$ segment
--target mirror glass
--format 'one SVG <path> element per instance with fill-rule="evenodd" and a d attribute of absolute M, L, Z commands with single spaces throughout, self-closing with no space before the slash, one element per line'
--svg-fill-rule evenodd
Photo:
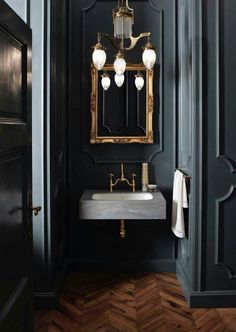
<path fill-rule="evenodd" d="M 92 85 L 91 98 L 91 128 L 90 143 L 115 143 L 119 144 L 128 143 L 134 143 L 153 144 L 153 126 L 152 122 L 153 116 L 153 70 L 148 70 L 142 65 L 127 65 L 125 73 L 125 79 L 122 86 L 118 87 L 115 82 L 115 73 L 112 65 L 106 64 L 102 71 L 98 71 L 92 64 L 91 69 Z M 104 90 L 101 84 L 102 76 L 106 72 L 110 77 L 111 83 L 108 90 Z M 142 74 L 144 81 L 144 87 L 139 91 L 136 87 L 135 80 L 137 73 Z"/>

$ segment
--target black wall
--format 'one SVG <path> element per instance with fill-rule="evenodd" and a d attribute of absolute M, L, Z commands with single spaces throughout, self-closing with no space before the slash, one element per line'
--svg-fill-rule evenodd
<path fill-rule="evenodd" d="M 92 50 L 91 46 L 95 44 L 97 31 L 112 33 L 111 9 L 116 5 L 116 1 L 69 0 L 67 17 L 66 0 L 59 7 L 53 6 L 52 26 L 53 30 L 51 67 L 52 83 L 51 126 L 51 146 L 52 226 L 52 269 L 54 276 L 58 275 L 64 262 L 66 231 L 70 230 L 69 240 L 71 267 L 78 270 L 138 270 L 163 271 L 175 269 L 175 242 L 170 229 L 170 219 L 173 173 L 176 166 L 192 177 L 188 184 L 189 198 L 189 208 L 186 212 L 186 238 L 178 241 L 177 272 L 183 284 L 186 296 L 191 306 L 235 306 L 236 301 L 235 212 L 235 173 L 236 157 L 235 106 L 234 89 L 236 77 L 234 34 L 236 23 L 234 16 L 236 5 L 234 0 L 171 0 L 129 1 L 135 12 L 135 35 L 142 31 L 151 31 L 154 43 L 157 47 L 158 62 L 155 69 L 154 87 L 155 101 L 154 109 L 156 137 L 154 145 L 116 145 L 112 144 L 94 145 L 89 144 L 90 124 L 90 98 L 91 84 L 90 67 Z M 150 182 L 156 182 L 167 199 L 168 221 L 127 221 L 127 238 L 122 241 L 119 237 L 119 221 L 79 221 L 79 199 L 84 189 L 108 189 L 108 172 L 119 174 L 120 161 L 125 161 L 125 174 L 137 173 L 138 188 L 140 188 L 141 162 L 150 161 Z M 67 170 L 69 183 L 69 203 L 67 208 L 66 204 Z M 134 52 L 133 61 L 138 62 L 138 51 Z M 67 146 L 69 167 L 66 171 Z M 112 62 L 112 56 L 109 52 L 108 61 Z M 56 284 L 52 274 L 51 282 Z"/>
<path fill-rule="evenodd" d="M 127 238 L 123 242 L 119 238 L 119 223 L 112 221 L 79 221 L 79 197 L 85 189 L 108 189 L 108 180 L 107 173 L 112 172 L 119 175 L 119 162 L 125 161 L 125 175 L 137 172 L 137 182 L 140 189 L 141 169 L 141 161 L 150 161 L 150 182 L 157 184 L 164 194 L 168 203 L 168 212 L 170 212 L 172 189 L 173 173 L 175 166 L 175 132 L 176 90 L 175 82 L 176 72 L 176 30 L 175 9 L 176 5 L 175 0 L 130 1 L 130 5 L 135 11 L 134 35 L 144 31 L 151 31 L 153 43 L 157 46 L 158 63 L 155 70 L 154 86 L 155 102 L 154 108 L 157 133 L 154 145 L 116 145 L 112 144 L 94 145 L 89 144 L 90 124 L 90 96 L 91 86 L 90 67 L 92 50 L 91 46 L 95 44 L 98 31 L 112 33 L 112 10 L 116 5 L 116 1 L 69 0 L 69 87 L 68 91 L 69 101 L 69 154 L 70 234 L 71 258 L 80 270 L 91 269 L 129 269 L 170 270 L 174 269 L 174 243 L 169 224 L 170 220 L 169 214 L 166 222 L 152 221 L 127 222 Z M 138 50 L 133 57 L 134 61 L 141 62 L 141 47 L 144 42 L 137 45 Z M 113 57 L 109 53 L 108 62 L 112 63 Z"/>
<path fill-rule="evenodd" d="M 199 307 L 210 306 L 217 307 L 236 306 L 236 245 L 235 238 L 236 226 L 235 222 L 236 208 L 235 194 L 236 136 L 235 126 L 236 120 L 235 103 L 236 63 L 236 47 L 234 41 L 236 22 L 235 16 L 236 4 L 234 0 L 227 0 L 189 1 L 179 1 L 178 14 L 185 19 L 179 22 L 179 35 L 185 43 L 180 43 L 179 58 L 179 138 L 178 145 L 179 157 L 178 161 L 181 166 L 186 159 L 186 170 L 192 174 L 188 230 L 188 239 L 179 241 L 177 270 L 183 282 L 187 296 L 191 305 Z M 185 134 L 188 135 L 186 128 L 192 128 L 192 133 L 189 137 L 190 146 L 182 136 L 182 128 L 185 128 Z M 191 89 L 180 90 L 183 84 Z M 192 119 L 188 124 L 184 123 L 188 118 Z M 181 46 L 186 49 L 181 52 Z M 189 114 L 186 113 L 189 104 Z"/>

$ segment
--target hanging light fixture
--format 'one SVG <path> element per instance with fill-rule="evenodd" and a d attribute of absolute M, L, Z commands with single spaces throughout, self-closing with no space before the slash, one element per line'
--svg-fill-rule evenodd
<path fill-rule="evenodd" d="M 138 91 L 139 91 L 143 88 L 144 84 L 144 80 L 143 76 L 139 71 L 136 76 L 135 74 L 135 85 Z"/>
<path fill-rule="evenodd" d="M 94 46 L 94 50 L 92 55 L 92 59 L 95 67 L 97 68 L 95 69 L 101 70 L 103 68 L 106 61 L 106 56 L 105 49 L 102 45 L 100 41 L 101 40 L 101 36 L 99 34 L 98 39 L 98 41 L 96 45 Z"/>
<path fill-rule="evenodd" d="M 143 50 L 144 49 L 142 56 L 142 59 L 145 66 L 148 70 L 151 70 L 153 67 L 155 63 L 156 59 L 156 54 L 152 45 L 150 41 L 148 41 L 148 43 L 144 46 Z"/>
<path fill-rule="evenodd" d="M 101 82 L 101 84 L 103 88 L 105 91 L 109 89 L 111 82 L 109 75 L 106 73 L 105 73 L 100 77 L 102 77 Z"/>
<path fill-rule="evenodd" d="M 119 39 L 126 38 L 130 38 L 132 35 L 132 26 L 134 22 L 134 13 L 133 9 L 130 8 L 128 4 L 128 0 L 124 1 L 122 1 L 118 0 L 118 2 L 117 6 L 113 11 L 113 15 L 114 33 L 114 37 Z"/>
<path fill-rule="evenodd" d="M 119 51 L 114 62 L 114 69 L 117 75 L 121 75 L 125 72 L 126 68 L 126 62 L 124 58 L 124 55 Z"/>
<path fill-rule="evenodd" d="M 117 86 L 120 87 L 123 85 L 125 78 L 123 74 L 122 75 L 118 75 L 116 73 L 114 79 Z"/>
<path fill-rule="evenodd" d="M 114 36 L 111 37 L 107 34 L 98 33 L 97 42 L 98 43 L 94 46 L 94 50 L 92 55 L 93 63 L 97 70 L 102 70 L 105 64 L 106 60 L 106 53 L 104 48 L 101 43 L 101 38 L 104 37 L 108 39 L 117 51 L 116 58 L 114 62 L 115 79 L 116 85 L 119 87 L 123 85 L 124 79 L 124 73 L 126 69 L 126 65 L 125 54 L 134 48 L 139 40 L 140 39 L 146 37 L 147 39 L 147 44 L 143 47 L 144 51 L 143 50 L 142 58 L 144 65 L 148 70 L 152 70 L 154 66 L 156 59 L 156 53 L 153 46 L 150 41 L 150 32 L 146 32 L 140 33 L 140 35 L 136 37 L 133 37 L 132 32 L 132 27 L 134 23 L 134 10 L 129 7 L 128 0 L 118 0 L 117 7 L 113 10 L 113 14 Z M 142 89 L 144 83 L 144 79 L 140 73 L 136 75 L 135 84 L 137 88 L 141 86 L 141 81 L 143 81 Z M 130 39 L 130 43 L 128 47 L 125 47 L 125 40 Z M 102 79 L 106 80 L 107 76 L 102 75 Z"/>

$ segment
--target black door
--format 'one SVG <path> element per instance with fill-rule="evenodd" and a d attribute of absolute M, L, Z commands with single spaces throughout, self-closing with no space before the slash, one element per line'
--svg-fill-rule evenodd
<path fill-rule="evenodd" d="M 0 0 L 0 332 L 25 332 L 32 331 L 32 295 L 30 271 L 31 261 L 31 217 L 30 204 L 31 182 L 31 30 L 10 8 L 4 1 Z"/>

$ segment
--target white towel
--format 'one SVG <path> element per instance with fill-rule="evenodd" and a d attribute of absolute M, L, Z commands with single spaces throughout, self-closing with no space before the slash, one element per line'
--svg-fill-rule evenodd
<path fill-rule="evenodd" d="M 183 173 L 178 170 L 176 170 L 174 177 L 173 192 L 172 213 L 172 230 L 175 235 L 180 238 L 184 238 L 185 236 L 185 232 L 184 217 L 183 208 L 188 208 L 187 195 L 185 178 Z"/>

